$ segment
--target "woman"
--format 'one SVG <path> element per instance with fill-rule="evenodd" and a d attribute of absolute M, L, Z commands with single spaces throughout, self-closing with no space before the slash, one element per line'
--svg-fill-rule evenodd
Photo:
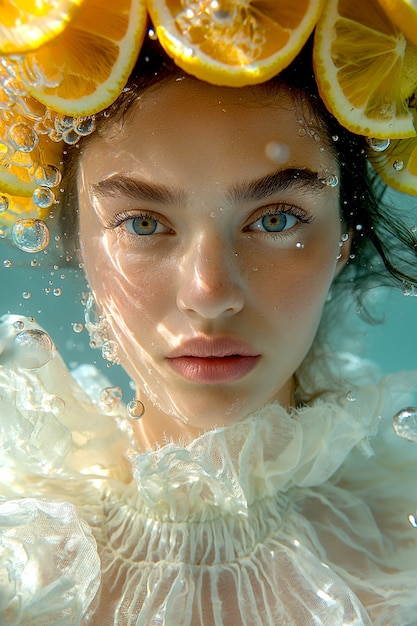
<path fill-rule="evenodd" d="M 417 500 L 413 479 L 415 453 L 382 424 L 404 405 L 402 393 L 415 385 L 415 376 L 375 383 L 373 372 L 351 358 L 334 356 L 323 338 L 332 316 L 341 304 L 339 295 L 353 285 L 359 294 L 380 274 L 384 262 L 397 280 L 412 282 L 406 256 L 414 260 L 413 239 L 399 223 L 387 218 L 370 193 L 362 141 L 338 125 L 317 97 L 308 47 L 287 70 L 264 86 L 236 89 L 213 87 L 180 73 L 151 43 L 138 63 L 140 71 L 82 147 L 68 150 L 62 223 L 66 238 L 82 261 L 92 293 L 87 305 L 87 323 L 94 343 L 111 360 L 121 363 L 136 384 L 136 398 L 128 405 L 129 422 L 115 400 L 116 390 L 106 388 L 96 403 L 83 394 L 58 357 L 35 370 L 3 366 L 2 446 L 9 467 L 2 488 L 5 501 L 1 508 L 3 574 L 0 607 L 6 623 L 182 625 L 417 624 L 415 572 L 416 530 L 406 521 Z M 2 331 L 5 354 L 22 328 L 36 329 L 33 323 L 14 317 L 5 319 Z M 402 263 L 389 256 L 394 236 Z"/>

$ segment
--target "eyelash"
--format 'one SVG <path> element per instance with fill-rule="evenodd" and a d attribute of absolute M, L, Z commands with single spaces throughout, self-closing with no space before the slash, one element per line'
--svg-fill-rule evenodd
<path fill-rule="evenodd" d="M 313 216 L 309 215 L 306 211 L 296 206 L 282 203 L 278 203 L 266 207 L 257 214 L 255 218 L 251 217 L 251 222 L 244 227 L 244 232 L 262 234 L 274 238 L 281 238 L 289 236 L 300 227 L 301 224 L 308 224 L 315 220 Z M 148 219 L 155 220 L 167 228 L 171 230 L 171 228 L 160 215 L 149 212 L 144 212 L 138 211 L 130 212 L 126 211 L 112 217 L 104 226 L 108 229 L 115 229 L 124 225 L 125 229 L 124 234 L 128 236 L 147 237 L 151 235 L 135 235 L 127 230 L 125 223 L 130 220 L 139 219 Z M 299 223 L 292 227 L 286 230 L 274 232 L 273 231 L 249 230 L 249 227 L 266 216 L 275 214 L 288 215 L 295 217 Z"/>

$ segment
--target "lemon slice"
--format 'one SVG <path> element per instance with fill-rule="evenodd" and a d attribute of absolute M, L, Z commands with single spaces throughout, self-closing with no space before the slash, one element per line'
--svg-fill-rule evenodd
<path fill-rule="evenodd" d="M 312 31 L 322 10 L 324 0 L 263 0 L 259 2 L 244 0 L 148 0 L 148 6 L 157 36 L 162 46 L 170 57 L 184 70 L 202 80 L 219 85 L 240 86 L 259 83 L 267 80 L 286 67 L 296 56 Z"/>
<path fill-rule="evenodd" d="M 20 54 L 35 50 L 60 34 L 72 18 L 77 7 L 81 4 L 82 0 L 2 0 L 1 5 L 0 42 L 0 54 Z"/>
<path fill-rule="evenodd" d="M 35 52 L 28 54 L 23 64 L 23 75 L 37 77 L 28 88 L 29 93 L 42 103 L 55 111 L 74 116 L 86 116 L 96 113 L 112 103 L 121 92 L 136 61 L 146 31 L 147 17 L 145 0 L 118 0 L 117 4 L 111 0 L 85 0 L 61 36 Z"/>
<path fill-rule="evenodd" d="M 417 196 L 417 137 L 412 138 L 396 140 L 391 141 L 389 147 L 381 151 L 369 149 L 368 156 L 370 161 L 385 183 L 391 187 L 397 190 L 410 195 Z M 416 118 L 417 125 L 417 114 L 415 114 Z"/>
<path fill-rule="evenodd" d="M 381 6 L 392 21 L 406 36 L 413 44 L 417 46 L 417 0 L 378 0 Z"/>
<path fill-rule="evenodd" d="M 413 115 L 408 103 L 417 88 L 417 49 L 389 19 L 376 0 L 361 2 L 354 0 L 328 0 L 316 29 L 313 56 L 317 83 L 324 102 L 341 124 L 354 132 L 377 138 L 395 138 L 410 137 L 416 134 Z"/>

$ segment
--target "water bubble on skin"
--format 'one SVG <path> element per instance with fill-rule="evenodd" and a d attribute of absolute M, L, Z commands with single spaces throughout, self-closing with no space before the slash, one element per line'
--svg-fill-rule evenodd
<path fill-rule="evenodd" d="M 396 160 L 393 162 L 393 166 L 394 170 L 399 171 L 401 171 L 404 167 L 404 162 L 401 160 Z"/>
<path fill-rule="evenodd" d="M 3 261 L 3 266 L 4 268 L 8 268 L 12 267 L 13 264 L 11 260 L 7 259 L 6 259 L 4 260 Z"/>
<path fill-rule="evenodd" d="M 58 396 L 55 396 L 51 399 L 50 404 L 50 410 L 54 415 L 58 415 L 62 413 L 65 409 L 65 400 Z"/>
<path fill-rule="evenodd" d="M 417 443 L 417 407 L 407 407 L 395 414 L 393 418 L 393 427 L 396 435 L 405 440 L 410 442 Z"/>
<path fill-rule="evenodd" d="M 50 234 L 47 225 L 41 220 L 30 218 L 17 221 L 14 225 L 12 231 L 12 239 L 15 245 L 21 250 L 26 252 L 35 253 L 43 250 L 48 246 L 50 239 Z"/>
<path fill-rule="evenodd" d="M 297 242 L 296 244 L 296 248 L 299 249 L 304 249 L 305 245 L 305 244 L 301 242 Z"/>
<path fill-rule="evenodd" d="M 37 147 L 39 140 L 37 133 L 27 124 L 23 123 L 17 123 L 10 127 L 8 134 L 8 138 L 13 147 L 20 152 L 28 153 L 33 151 Z"/>
<path fill-rule="evenodd" d="M 134 420 L 140 419 L 144 414 L 144 406 L 142 402 L 138 399 L 132 399 L 127 405 L 127 412 L 129 417 Z"/>
<path fill-rule="evenodd" d="M 278 164 L 283 164 L 287 162 L 290 155 L 290 151 L 288 145 L 275 141 L 271 141 L 266 145 L 265 150 L 266 155 L 273 163 Z"/>
<path fill-rule="evenodd" d="M 349 238 L 349 234 L 347 233 L 343 233 L 341 236 L 341 240 L 342 242 L 346 242 Z"/>
<path fill-rule="evenodd" d="M 33 200 L 34 204 L 40 208 L 44 209 L 49 207 L 53 204 L 55 200 L 55 196 L 53 191 L 49 187 L 45 186 L 38 186 L 34 191 L 32 195 Z"/>
<path fill-rule="evenodd" d="M 382 152 L 386 150 L 390 145 L 391 141 L 390 139 L 384 139 L 368 138 L 367 141 L 369 148 L 373 151 L 378 152 Z"/>
<path fill-rule="evenodd" d="M 416 515 L 410 514 L 408 516 L 408 520 L 411 525 L 415 528 L 417 528 L 417 520 L 415 516 Z"/>
<path fill-rule="evenodd" d="M 307 132 L 305 128 L 301 127 L 303 128 L 299 128 L 298 133 L 299 136 L 302 137 L 306 136 Z"/>
<path fill-rule="evenodd" d="M 24 330 L 18 333 L 14 339 L 13 354 L 14 360 L 20 368 L 31 370 L 38 369 L 48 363 L 52 359 L 53 346 L 52 342 L 48 334 L 43 331 L 38 329 L 32 330 Z"/>
<path fill-rule="evenodd" d="M 23 330 L 25 325 L 24 326 L 24 322 L 21 320 L 19 320 L 13 323 L 13 327 L 17 330 Z"/>
<path fill-rule="evenodd" d="M 346 393 L 346 400 L 350 402 L 354 402 L 357 401 L 358 397 L 357 393 L 354 391 L 351 390 Z"/>
<path fill-rule="evenodd" d="M 122 391 L 120 387 L 117 386 L 113 387 L 107 387 L 101 390 L 100 395 L 100 402 L 105 406 L 111 409 L 117 406 L 121 402 L 122 398 Z"/>
<path fill-rule="evenodd" d="M 335 187 L 339 184 L 339 180 L 337 176 L 335 174 L 331 174 L 331 175 L 321 179 L 322 183 L 330 187 Z"/>
<path fill-rule="evenodd" d="M 27 300 L 31 298 L 31 293 L 27 291 L 24 291 L 22 294 L 23 299 Z"/>
<path fill-rule="evenodd" d="M 37 168 L 35 174 L 35 181 L 38 185 L 51 188 L 56 186 L 60 183 L 62 178 L 61 173 L 57 167 L 50 164 L 46 164 Z"/>
<path fill-rule="evenodd" d="M 7 197 L 3 195 L 0 195 L 0 213 L 2 213 L 8 210 L 9 206 L 9 201 Z"/>

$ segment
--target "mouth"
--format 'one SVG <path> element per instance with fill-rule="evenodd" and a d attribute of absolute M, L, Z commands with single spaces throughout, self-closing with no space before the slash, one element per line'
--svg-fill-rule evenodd
<path fill-rule="evenodd" d="M 187 380 L 198 383 L 214 384 L 238 381 L 243 378 L 255 368 L 261 358 L 253 349 L 244 342 L 227 338 L 206 339 L 198 338 L 183 343 L 168 356 L 169 363 L 173 370 Z"/>

